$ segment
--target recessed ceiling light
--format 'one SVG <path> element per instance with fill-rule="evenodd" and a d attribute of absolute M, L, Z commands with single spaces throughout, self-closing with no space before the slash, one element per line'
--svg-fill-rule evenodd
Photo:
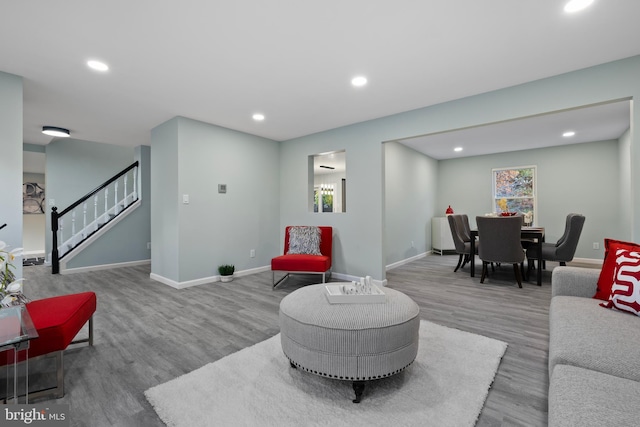
<path fill-rule="evenodd" d="M 367 78 L 363 76 L 356 76 L 358 77 L 354 77 L 351 81 L 352 85 L 356 87 L 361 87 L 367 84 Z"/>
<path fill-rule="evenodd" d="M 70 133 L 68 129 L 58 127 L 50 126 L 43 126 L 42 131 L 42 133 L 50 136 L 59 137 L 69 137 Z"/>
<path fill-rule="evenodd" d="M 568 13 L 572 13 L 577 12 L 586 8 L 592 4 L 594 0 L 571 0 L 564 6 L 564 11 Z"/>
<path fill-rule="evenodd" d="M 458 147 L 454 148 L 455 153 L 456 152 L 460 152 L 463 151 L 463 147 Z"/>
<path fill-rule="evenodd" d="M 252 119 L 256 121 L 263 121 L 265 118 L 266 117 L 262 114 L 258 113 L 254 114 L 253 113 Z"/>
<path fill-rule="evenodd" d="M 562 134 L 563 137 L 573 137 L 575 134 L 575 132 L 573 131 L 567 131 Z"/>
<path fill-rule="evenodd" d="M 97 71 L 101 71 L 103 72 L 108 71 L 109 68 L 108 65 L 100 61 L 94 60 L 89 60 L 88 62 L 87 60 L 87 65 L 91 68 Z"/>

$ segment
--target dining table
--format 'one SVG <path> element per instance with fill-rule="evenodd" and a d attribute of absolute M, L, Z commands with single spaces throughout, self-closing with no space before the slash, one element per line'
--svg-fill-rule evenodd
<path fill-rule="evenodd" d="M 542 286 L 542 267 L 543 263 L 541 262 L 542 256 L 542 244 L 545 240 L 545 231 L 544 227 L 522 227 L 521 232 L 521 239 L 533 239 L 535 247 L 536 247 L 538 263 L 537 274 L 537 285 Z M 478 236 L 478 230 L 473 228 L 470 232 L 471 237 L 470 246 L 470 253 L 475 254 L 476 240 Z M 471 255 L 470 258 L 470 276 L 475 278 L 475 255 Z"/>

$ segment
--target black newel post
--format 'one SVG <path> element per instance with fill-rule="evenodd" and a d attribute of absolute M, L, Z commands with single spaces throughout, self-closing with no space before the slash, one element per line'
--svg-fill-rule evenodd
<path fill-rule="evenodd" d="M 52 207 L 51 218 L 52 240 L 52 253 L 51 251 L 52 259 L 52 274 L 59 274 L 59 258 L 57 237 L 58 227 L 58 219 L 59 215 L 57 211 L 57 207 Z"/>

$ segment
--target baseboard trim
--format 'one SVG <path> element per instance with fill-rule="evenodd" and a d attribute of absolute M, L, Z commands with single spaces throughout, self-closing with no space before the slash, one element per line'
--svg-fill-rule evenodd
<path fill-rule="evenodd" d="M 175 289 L 181 289 L 220 281 L 220 275 L 206 277 L 180 282 L 170 279 L 155 273 L 150 273 L 150 279 L 154 280 L 169 286 Z M 270 265 L 234 272 L 235 277 L 247 276 L 263 272 L 271 271 Z M 339 273 L 332 272 L 330 277 L 346 281 L 355 281 L 359 282 L 361 277 Z M 385 287 L 388 283 L 386 279 L 380 280 L 372 279 L 373 283 L 379 286 Z"/>
<path fill-rule="evenodd" d="M 390 264 L 386 266 L 386 271 L 393 269 L 414 261 L 423 258 L 432 253 L 432 251 L 428 251 L 423 253 L 422 253 L 406 259 Z"/>
<path fill-rule="evenodd" d="M 61 275 L 80 273 L 94 271 L 116 268 L 130 267 L 134 266 L 150 264 L 152 260 L 148 259 L 144 260 L 125 262 L 119 263 L 106 264 L 90 266 L 74 268 L 68 268 L 60 271 Z"/>
<path fill-rule="evenodd" d="M 569 261 L 568 265 L 582 264 L 586 264 L 592 266 L 601 266 L 603 265 L 603 261 L 602 259 L 582 258 L 575 258 L 570 262 Z"/>
<path fill-rule="evenodd" d="M 150 273 L 150 277 L 151 279 L 167 285 L 176 289 L 181 289 L 220 281 L 220 276 L 218 275 L 212 276 L 180 282 L 176 281 L 154 273 Z M 270 265 L 249 269 L 235 272 L 233 277 L 240 277 L 255 274 L 266 271 L 270 271 Z"/>

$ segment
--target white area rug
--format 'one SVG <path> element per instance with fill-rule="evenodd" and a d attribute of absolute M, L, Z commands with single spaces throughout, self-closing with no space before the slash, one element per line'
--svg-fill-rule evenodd
<path fill-rule="evenodd" d="M 415 362 L 405 371 L 395 376 L 367 383 L 361 404 L 351 403 L 354 396 L 351 382 L 327 379 L 291 368 L 281 349 L 279 334 L 267 340 L 237 352 L 185 375 L 147 390 L 145 394 L 162 420 L 169 426 L 309 426 L 313 425 L 336 426 L 473 426 L 478 418 L 507 344 L 500 341 L 427 322 L 421 320 L 419 352 Z"/>

